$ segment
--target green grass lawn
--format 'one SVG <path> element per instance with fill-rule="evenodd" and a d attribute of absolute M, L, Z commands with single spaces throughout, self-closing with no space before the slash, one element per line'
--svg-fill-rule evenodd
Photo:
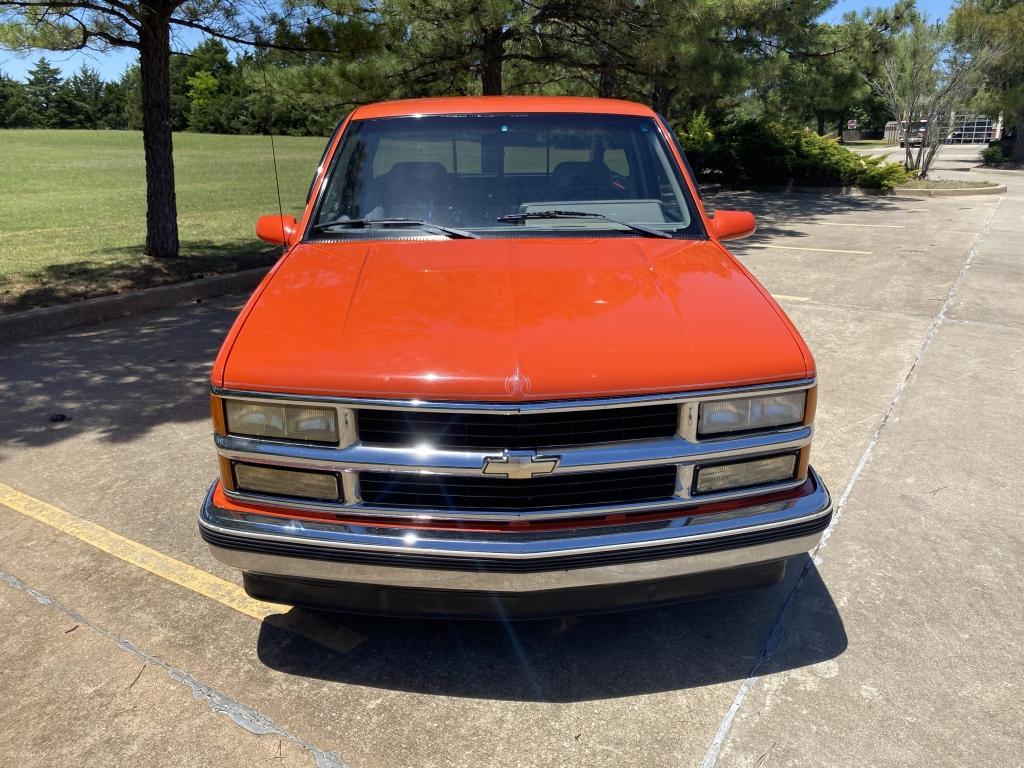
<path fill-rule="evenodd" d="M 255 239 L 254 227 L 257 216 L 278 211 L 269 137 L 263 136 L 230 136 L 184 133 L 174 135 L 176 185 L 182 258 L 156 261 L 141 254 L 145 238 L 145 173 L 141 133 L 117 131 L 1 130 L 0 135 L 0 313 L 144 287 L 271 263 L 279 251 Z M 310 180 L 326 140 L 320 138 L 276 137 L 277 157 L 285 213 L 300 214 Z"/>

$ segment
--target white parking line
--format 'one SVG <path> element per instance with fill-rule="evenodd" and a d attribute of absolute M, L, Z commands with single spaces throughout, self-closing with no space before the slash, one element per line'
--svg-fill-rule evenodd
<path fill-rule="evenodd" d="M 849 227 L 872 228 L 906 228 L 905 225 L 866 224 L 856 223 L 830 222 L 822 222 L 810 221 L 809 224 L 824 226 L 842 226 Z"/>
<path fill-rule="evenodd" d="M 776 226 L 786 226 L 792 224 L 805 224 L 819 226 L 833 226 L 863 228 L 906 228 L 906 225 L 876 224 L 870 224 L 843 222 L 808 221 L 802 222 L 784 221 L 766 217 L 758 217 L 758 221 Z"/>
<path fill-rule="evenodd" d="M 773 298 L 777 300 L 796 302 L 803 303 L 812 300 L 808 297 L 792 296 L 779 294 L 773 294 Z"/>
<path fill-rule="evenodd" d="M 792 250 L 830 253 L 854 255 L 872 255 L 872 251 L 844 250 L 821 248 L 802 247 L 783 245 L 771 245 L 767 244 L 751 243 L 747 247 L 763 249 L 773 249 Z"/>

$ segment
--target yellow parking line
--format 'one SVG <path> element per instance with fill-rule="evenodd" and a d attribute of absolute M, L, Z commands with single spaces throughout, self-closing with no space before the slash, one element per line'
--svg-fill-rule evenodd
<path fill-rule="evenodd" d="M 0 504 L 142 569 L 253 618 L 261 620 L 289 610 L 287 606 L 255 600 L 247 595 L 241 587 L 200 569 L 166 555 L 94 523 L 0 483 Z M 360 633 L 332 626 L 329 646 L 337 650 L 350 650 L 366 639 Z M 322 637 L 312 636 L 314 640 L 322 641 Z"/>
<path fill-rule="evenodd" d="M 284 606 L 253 600 L 239 586 L 161 553 L 96 524 L 78 517 L 59 508 L 20 492 L 0 483 L 0 503 L 16 511 L 147 571 L 194 591 L 253 618 L 262 619 L 285 610 Z"/>
<path fill-rule="evenodd" d="M 855 255 L 872 255 L 873 252 L 868 251 L 848 250 L 843 250 L 820 248 L 803 247 L 783 245 L 774 245 L 755 243 L 751 243 L 747 245 L 752 248 L 793 250 Z"/>

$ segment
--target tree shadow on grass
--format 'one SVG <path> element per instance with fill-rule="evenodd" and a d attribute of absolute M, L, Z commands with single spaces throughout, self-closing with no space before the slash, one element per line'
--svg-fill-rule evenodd
<path fill-rule="evenodd" d="M 231 242 L 190 241 L 181 243 L 181 256 L 173 259 L 157 259 L 144 255 L 142 245 L 109 249 L 102 252 L 103 258 L 52 264 L 43 269 L 6 279 L 0 278 L 0 315 L 175 283 L 271 265 L 280 256 L 280 249 L 257 241 Z"/>
<path fill-rule="evenodd" d="M 319 613 L 318 617 L 363 634 L 368 640 L 343 656 L 287 630 L 287 622 L 263 622 L 257 648 L 260 660 L 270 668 L 290 674 L 349 684 L 421 694 L 518 701 L 575 702 L 672 691 L 746 679 L 766 647 L 769 653 L 761 672 L 801 667 L 837 657 L 847 646 L 847 636 L 837 608 L 816 567 L 806 554 L 790 561 L 785 580 L 777 586 L 698 602 L 613 614 L 515 623 L 393 619 Z M 798 594 L 805 622 L 800 626 L 786 626 L 791 613 L 776 622 L 801 573 L 807 571 Z M 304 612 L 295 608 L 288 615 L 298 620 Z"/>

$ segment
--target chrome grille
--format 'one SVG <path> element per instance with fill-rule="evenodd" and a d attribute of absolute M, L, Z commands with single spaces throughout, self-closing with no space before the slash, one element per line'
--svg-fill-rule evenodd
<path fill-rule="evenodd" d="M 397 472 L 361 472 L 359 478 L 362 506 L 404 509 L 538 511 L 568 508 L 641 503 L 671 499 L 676 488 L 676 468 L 673 464 L 635 469 L 550 475 L 524 480 L 454 475 L 433 475 Z"/>
<path fill-rule="evenodd" d="M 511 450 L 586 445 L 672 437 L 678 428 L 678 407 L 675 403 L 643 406 L 513 414 L 431 412 L 373 409 L 360 409 L 357 413 L 358 435 L 365 444 L 391 446 L 408 446 L 426 443 L 436 448 L 453 449 L 504 449 Z"/>
<path fill-rule="evenodd" d="M 222 433 L 215 438 L 222 461 L 252 463 L 305 472 L 325 472 L 338 475 L 344 493 L 336 501 L 250 493 L 240 488 L 224 490 L 230 498 L 310 511 L 416 520 L 425 514 L 437 520 L 477 520 L 560 519 L 672 509 L 765 493 L 763 485 L 695 493 L 694 482 L 699 468 L 803 451 L 812 439 L 813 427 L 803 425 L 703 439 L 696 433 L 699 408 L 704 401 L 809 389 L 812 379 L 743 388 L 611 398 L 518 403 L 476 403 L 269 396 L 246 392 L 216 391 L 221 398 L 337 408 L 340 437 L 338 445 L 301 444 Z M 776 488 L 796 487 L 798 477 Z"/>

